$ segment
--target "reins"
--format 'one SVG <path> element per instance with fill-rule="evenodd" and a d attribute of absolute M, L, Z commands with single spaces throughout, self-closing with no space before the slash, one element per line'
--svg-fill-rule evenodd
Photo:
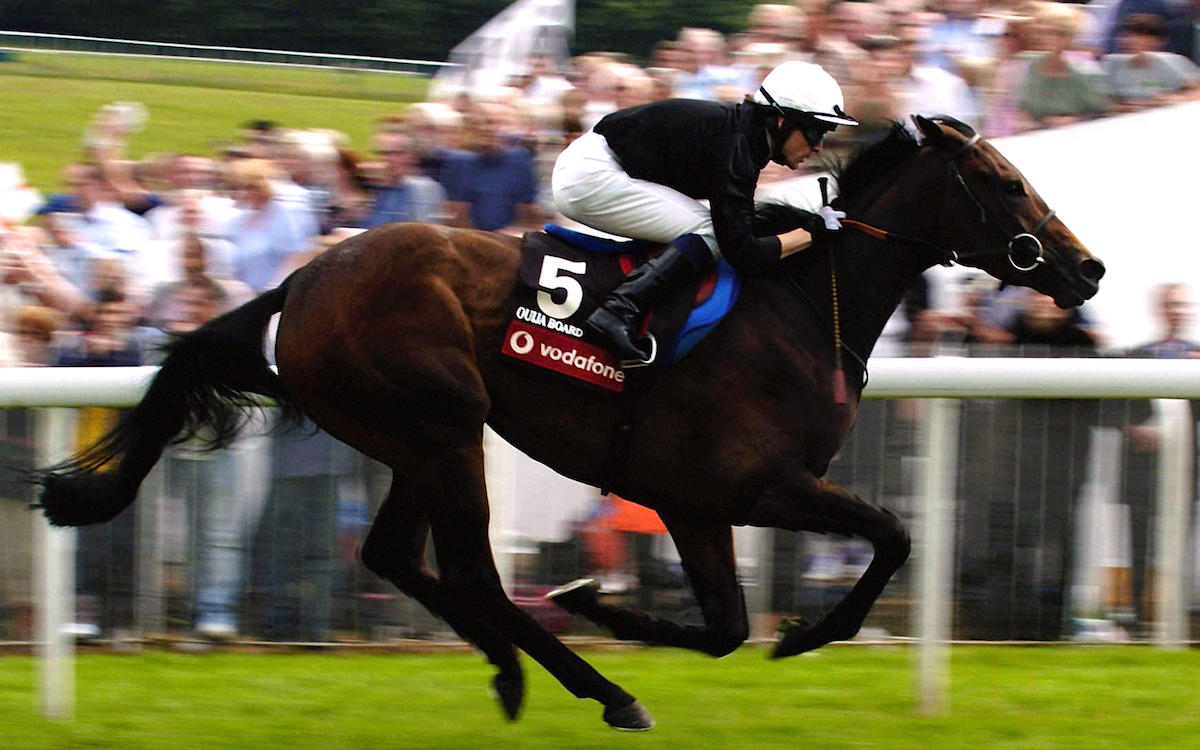
<path fill-rule="evenodd" d="M 943 258 L 942 264 L 948 266 L 956 263 L 959 255 L 956 251 L 946 249 L 934 243 L 920 238 L 903 235 L 876 227 L 861 221 L 846 218 L 841 220 L 842 226 L 855 229 L 872 238 L 926 246 Z"/>

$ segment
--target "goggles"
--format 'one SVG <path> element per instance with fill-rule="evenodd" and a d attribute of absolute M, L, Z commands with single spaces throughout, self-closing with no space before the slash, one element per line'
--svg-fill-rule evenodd
<path fill-rule="evenodd" d="M 822 142 L 826 134 L 834 130 L 836 125 L 821 122 L 805 115 L 789 117 L 788 122 L 792 127 L 800 132 L 810 147 L 815 148 Z"/>
<path fill-rule="evenodd" d="M 784 108 L 780 105 L 776 101 L 765 88 L 759 88 L 769 104 L 784 118 L 786 127 L 797 130 L 800 132 L 810 147 L 815 148 L 820 144 L 828 133 L 836 129 L 836 124 L 820 120 L 809 113 Z M 844 114 L 839 111 L 839 115 Z"/>

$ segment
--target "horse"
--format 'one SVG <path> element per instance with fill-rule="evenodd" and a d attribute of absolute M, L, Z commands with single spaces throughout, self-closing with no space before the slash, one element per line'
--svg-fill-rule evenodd
<path fill-rule="evenodd" d="M 217 446 L 233 437 L 245 412 L 269 398 L 290 413 L 301 413 L 332 435 L 392 469 L 393 483 L 360 549 L 360 562 L 437 615 L 492 662 L 494 692 L 507 719 L 516 720 L 525 694 L 518 649 L 535 659 L 575 696 L 600 702 L 603 721 L 618 729 L 645 730 L 655 723 L 643 705 L 551 635 L 505 595 L 489 545 L 482 437 L 485 423 L 521 451 L 573 480 L 601 486 L 657 511 L 673 539 L 703 617 L 703 625 L 682 624 L 599 599 L 594 582 L 574 582 L 551 594 L 556 603 L 609 629 L 616 638 L 687 648 L 717 657 L 734 652 L 749 636 L 748 618 L 736 572 L 731 526 L 744 525 L 860 537 L 871 543 L 874 557 L 853 588 L 814 624 L 796 620 L 783 629 L 771 655 L 782 658 L 854 636 L 885 585 L 910 554 L 910 537 L 898 516 L 821 478 L 853 425 L 869 355 L 886 321 L 917 274 L 936 264 L 958 260 L 1008 283 L 1032 287 L 1067 309 L 1096 294 L 1104 269 L 1004 157 L 962 122 L 914 117 L 914 134 L 900 124 L 838 168 L 836 205 L 851 218 L 844 229 L 782 261 L 776 273 L 744 277 L 740 296 L 729 314 L 690 354 L 667 369 L 630 371 L 636 394 L 586 388 L 499 355 L 521 253 L 519 237 L 423 224 L 390 224 L 347 239 L 314 259 L 272 290 L 174 341 L 143 399 L 96 446 L 41 474 L 40 507 L 53 525 L 78 525 L 109 520 L 133 502 L 139 485 L 170 441 L 204 428 Z M 763 214 L 759 234 L 799 227 L 796 210 L 778 205 Z M 265 330 L 277 312 L 276 373 L 264 355 Z M 436 572 L 424 560 L 429 536 L 436 555 Z"/>

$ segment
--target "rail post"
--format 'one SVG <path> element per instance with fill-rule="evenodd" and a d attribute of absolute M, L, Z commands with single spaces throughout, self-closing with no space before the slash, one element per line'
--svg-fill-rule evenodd
<path fill-rule="evenodd" d="M 920 533 L 916 559 L 918 571 L 918 608 L 916 614 L 918 711 L 924 715 L 936 715 L 945 712 L 949 675 L 949 644 L 953 614 L 951 606 L 954 564 L 954 499 L 956 495 L 956 481 L 960 401 L 948 399 L 932 399 L 925 402 L 928 409 L 924 439 L 925 455 L 920 484 Z"/>
<path fill-rule="evenodd" d="M 43 517 L 35 525 L 36 532 L 35 577 L 38 594 L 37 602 L 38 704 L 40 712 L 50 720 L 67 720 L 73 718 L 75 693 L 74 664 L 74 643 L 67 627 L 74 617 L 75 585 L 75 557 L 76 533 L 74 529 L 52 527 Z M 38 466 L 48 466 L 68 458 L 72 454 L 75 417 L 73 409 L 52 408 L 37 410 L 36 435 L 36 460 Z"/>

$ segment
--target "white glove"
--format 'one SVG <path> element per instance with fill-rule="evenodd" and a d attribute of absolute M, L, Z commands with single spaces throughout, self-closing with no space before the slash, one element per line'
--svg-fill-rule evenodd
<path fill-rule="evenodd" d="M 826 205 L 817 210 L 817 214 L 824 222 L 826 229 L 832 231 L 840 230 L 842 227 L 840 220 L 846 217 L 846 212 L 834 209 L 832 206 Z"/>

